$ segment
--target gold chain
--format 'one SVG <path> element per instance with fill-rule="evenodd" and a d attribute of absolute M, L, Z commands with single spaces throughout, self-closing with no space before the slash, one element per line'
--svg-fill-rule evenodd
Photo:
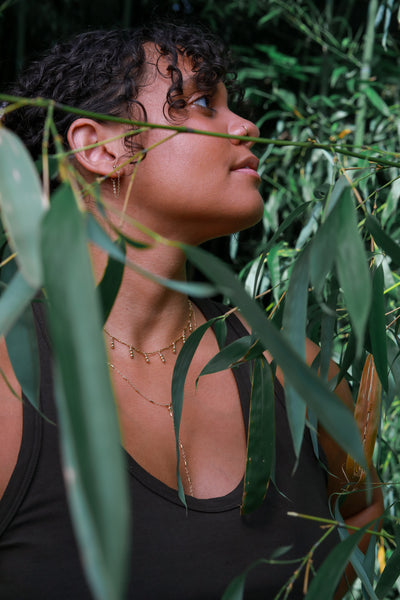
<path fill-rule="evenodd" d="M 127 342 L 124 341 L 111 334 L 105 329 L 103 330 L 111 340 L 110 344 L 112 349 L 115 349 L 115 341 L 125 346 L 129 349 L 129 355 L 133 360 L 135 353 L 142 355 L 145 359 L 146 363 L 149 364 L 151 355 L 152 356 L 158 355 L 163 363 L 167 363 L 163 352 L 170 350 L 176 355 L 176 347 L 179 342 L 185 343 L 189 332 L 189 335 L 196 327 L 196 322 L 195 315 L 191 301 L 188 299 L 189 314 L 187 322 L 182 331 L 181 335 L 178 337 L 168 345 L 153 351 L 144 351 Z"/>
<path fill-rule="evenodd" d="M 140 396 L 148 402 L 156 406 L 167 408 L 170 416 L 173 420 L 173 408 L 172 401 L 168 403 L 160 403 L 155 401 L 151 399 L 140 391 L 127 376 L 122 373 L 113 363 L 107 362 L 108 366 L 118 373 L 123 380 Z M 178 439 L 178 444 L 180 449 L 189 491 L 189 495 L 193 496 L 193 489 L 192 482 L 189 470 L 188 465 L 187 457 L 185 452 L 184 447 L 180 439 Z"/>

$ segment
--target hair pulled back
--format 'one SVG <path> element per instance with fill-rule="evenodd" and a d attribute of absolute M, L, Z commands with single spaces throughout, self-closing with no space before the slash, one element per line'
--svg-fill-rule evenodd
<path fill-rule="evenodd" d="M 220 80 L 232 88 L 234 77 L 230 70 L 230 57 L 219 40 L 210 33 L 197 26 L 167 24 L 133 30 L 125 29 L 108 31 L 98 30 L 80 34 L 65 42 L 57 44 L 47 55 L 31 64 L 8 91 L 10 95 L 29 98 L 41 97 L 80 109 L 103 114 L 137 119 L 146 121 L 146 111 L 137 99 L 141 88 L 145 84 L 146 64 L 145 44 L 151 43 L 159 54 L 156 64 L 161 57 L 167 58 L 171 84 L 167 93 L 165 107 L 171 119 L 186 107 L 186 103 L 182 95 L 182 74 L 178 66 L 179 57 L 190 58 L 195 76 L 195 83 L 199 90 L 212 91 Z M 37 106 L 25 106 L 5 114 L 4 124 L 20 136 L 35 159 L 41 154 L 43 130 L 47 110 Z M 53 116 L 57 130 L 67 148 L 66 135 L 71 123 L 80 116 L 56 108 Z M 140 109 L 140 113 L 134 112 L 135 107 Z"/>

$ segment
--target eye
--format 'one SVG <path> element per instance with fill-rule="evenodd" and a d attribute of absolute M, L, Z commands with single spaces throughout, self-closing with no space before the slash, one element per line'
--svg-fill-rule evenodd
<path fill-rule="evenodd" d="M 191 104 L 199 107 L 207 111 L 214 112 L 214 110 L 212 107 L 212 97 L 209 95 L 204 95 L 194 99 L 191 103 Z"/>

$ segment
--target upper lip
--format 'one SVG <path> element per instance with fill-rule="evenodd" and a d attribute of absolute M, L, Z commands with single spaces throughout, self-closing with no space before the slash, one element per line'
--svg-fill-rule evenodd
<path fill-rule="evenodd" d="M 249 168 L 253 170 L 257 171 L 259 164 L 259 159 L 253 155 L 250 155 L 240 160 L 242 161 L 235 164 L 232 168 L 232 170 L 236 170 L 244 168 Z"/>

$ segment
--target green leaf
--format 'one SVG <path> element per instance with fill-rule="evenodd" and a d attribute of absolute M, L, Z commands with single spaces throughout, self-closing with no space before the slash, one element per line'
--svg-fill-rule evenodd
<path fill-rule="evenodd" d="M 314 288 L 316 296 L 320 298 L 326 282 L 326 278 L 333 266 L 336 257 L 337 249 L 337 239 L 338 225 L 337 212 L 333 211 L 329 215 L 318 231 L 310 246 L 310 274 L 311 282 Z"/>
<path fill-rule="evenodd" d="M 366 468 L 365 459 L 361 443 L 360 435 L 352 414 L 349 410 L 326 386 L 299 357 L 280 331 L 269 321 L 264 312 L 254 300 L 250 298 L 236 277 L 221 260 L 201 249 L 181 244 L 182 248 L 191 262 L 214 282 L 221 292 L 230 298 L 232 302 L 239 307 L 242 314 L 253 331 L 254 336 L 258 337 L 265 348 L 269 350 L 271 354 L 284 373 L 285 381 L 290 383 L 304 400 L 315 414 L 319 421 L 336 441 L 361 465 Z"/>
<path fill-rule="evenodd" d="M 11 363 L 15 374 L 23 392 L 31 404 L 39 410 L 40 369 L 38 349 L 35 325 L 32 310 L 29 305 L 23 312 L 15 324 L 6 336 L 6 344 L 9 357 Z"/>
<path fill-rule="evenodd" d="M 376 218 L 369 215 L 367 215 L 366 220 L 366 226 L 373 238 L 376 244 L 389 256 L 390 256 L 393 262 L 393 268 L 400 268 L 400 245 L 396 244 L 391 237 L 388 236 L 381 228 Z"/>
<path fill-rule="evenodd" d="M 345 540 L 340 543 L 332 550 L 319 569 L 312 581 L 307 595 L 305 596 L 305 600 L 331 600 L 333 597 L 340 580 L 343 572 L 347 564 L 354 549 L 363 536 L 367 526 L 362 529 L 354 533 Z"/>
<path fill-rule="evenodd" d="M 148 279 L 166 287 L 195 297 L 209 297 L 216 294 L 215 288 L 209 284 L 171 280 L 157 276 L 126 259 L 124 252 L 112 241 L 108 235 L 102 228 L 92 215 L 87 215 L 86 224 L 87 234 L 90 240 L 94 242 L 99 247 L 106 251 L 109 256 L 115 260 L 121 262 L 130 268 L 142 274 Z M 124 237 L 125 241 L 129 238 Z"/>
<path fill-rule="evenodd" d="M 377 597 L 381 600 L 383 600 L 392 589 L 396 581 L 400 575 L 400 545 L 399 527 L 395 526 L 397 546 L 390 557 L 377 583 L 375 590 Z"/>
<path fill-rule="evenodd" d="M 184 505 L 186 506 L 186 501 L 179 471 L 180 454 L 179 447 L 179 435 L 180 425 L 184 396 L 184 389 L 187 373 L 193 357 L 202 338 L 209 328 L 220 317 L 215 317 L 194 330 L 188 338 L 178 354 L 173 373 L 171 387 L 171 395 L 173 407 L 173 418 L 176 443 L 178 495 Z"/>
<path fill-rule="evenodd" d="M 17 321 L 19 317 L 30 303 L 36 294 L 36 289 L 32 288 L 26 281 L 20 271 L 17 271 L 14 276 L 1 295 L 0 300 L 0 334 L 5 335 Z"/>
<path fill-rule="evenodd" d="M 40 255 L 40 227 L 43 216 L 48 206 L 47 202 L 42 192 L 40 181 L 33 162 L 27 150 L 21 141 L 13 132 L 1 127 L 0 132 L 0 204 L 2 220 L 8 233 L 11 247 L 17 254 L 17 261 L 22 274 L 31 287 L 36 288 L 40 287 L 42 282 L 42 267 Z"/>
<path fill-rule="evenodd" d="M 103 323 L 106 322 L 111 311 L 121 285 L 125 266 L 123 262 L 115 259 L 109 256 L 106 269 L 98 286 L 101 301 L 103 318 Z M 121 250 L 124 255 L 125 253 L 125 245 L 124 241 L 120 239 L 115 242 L 115 243 Z"/>
<path fill-rule="evenodd" d="M 384 299 L 384 276 L 382 264 L 376 270 L 373 277 L 372 286 L 372 301 L 369 319 L 369 330 L 372 352 L 376 369 L 380 380 L 385 391 L 388 391 L 388 372 L 386 334 L 385 304 Z"/>
<path fill-rule="evenodd" d="M 363 86 L 363 91 L 370 101 L 373 106 L 386 117 L 391 117 L 391 112 L 388 106 L 375 90 L 371 87 L 367 86 Z"/>
<path fill-rule="evenodd" d="M 310 254 L 307 249 L 299 257 L 293 267 L 285 300 L 285 306 L 283 316 L 283 333 L 301 358 L 305 361 L 305 348 L 308 292 L 310 261 Z M 304 433 L 306 414 L 306 405 L 304 400 L 292 386 L 289 381 L 286 381 L 285 390 L 285 397 L 286 409 L 293 442 L 294 451 L 297 458 L 299 457 L 301 447 Z"/>
<path fill-rule="evenodd" d="M 337 207 L 339 217 L 337 239 L 338 240 L 336 263 L 339 283 L 343 291 L 346 305 L 357 340 L 357 353 L 361 353 L 365 330 L 368 321 L 371 299 L 371 285 L 366 254 L 358 230 L 355 210 L 350 190 L 346 189 L 341 198 Z"/>
<path fill-rule="evenodd" d="M 100 304 L 95 288 L 92 270 L 87 248 L 84 217 L 78 210 L 71 189 L 63 186 L 55 195 L 51 207 L 43 223 L 42 248 L 45 287 L 49 303 L 49 322 L 56 369 L 56 399 L 60 422 L 62 454 L 71 513 L 83 563 L 94 597 L 99 600 L 121 600 L 124 596 L 128 562 L 129 520 L 129 506 L 124 458 L 120 444 L 120 433 L 107 365 L 107 359 L 102 331 Z"/>
<path fill-rule="evenodd" d="M 275 405 L 274 386 L 271 368 L 264 357 L 260 356 L 254 363 L 251 397 L 247 455 L 243 497 L 241 510 L 241 514 L 246 514 L 252 512 L 262 504 L 267 491 L 275 457 Z"/>
<path fill-rule="evenodd" d="M 255 342 L 254 338 L 250 334 L 249 336 L 245 336 L 236 340 L 224 348 L 208 361 L 200 373 L 199 377 L 209 374 L 214 373 L 230 368 L 242 359 L 243 359 Z"/>

